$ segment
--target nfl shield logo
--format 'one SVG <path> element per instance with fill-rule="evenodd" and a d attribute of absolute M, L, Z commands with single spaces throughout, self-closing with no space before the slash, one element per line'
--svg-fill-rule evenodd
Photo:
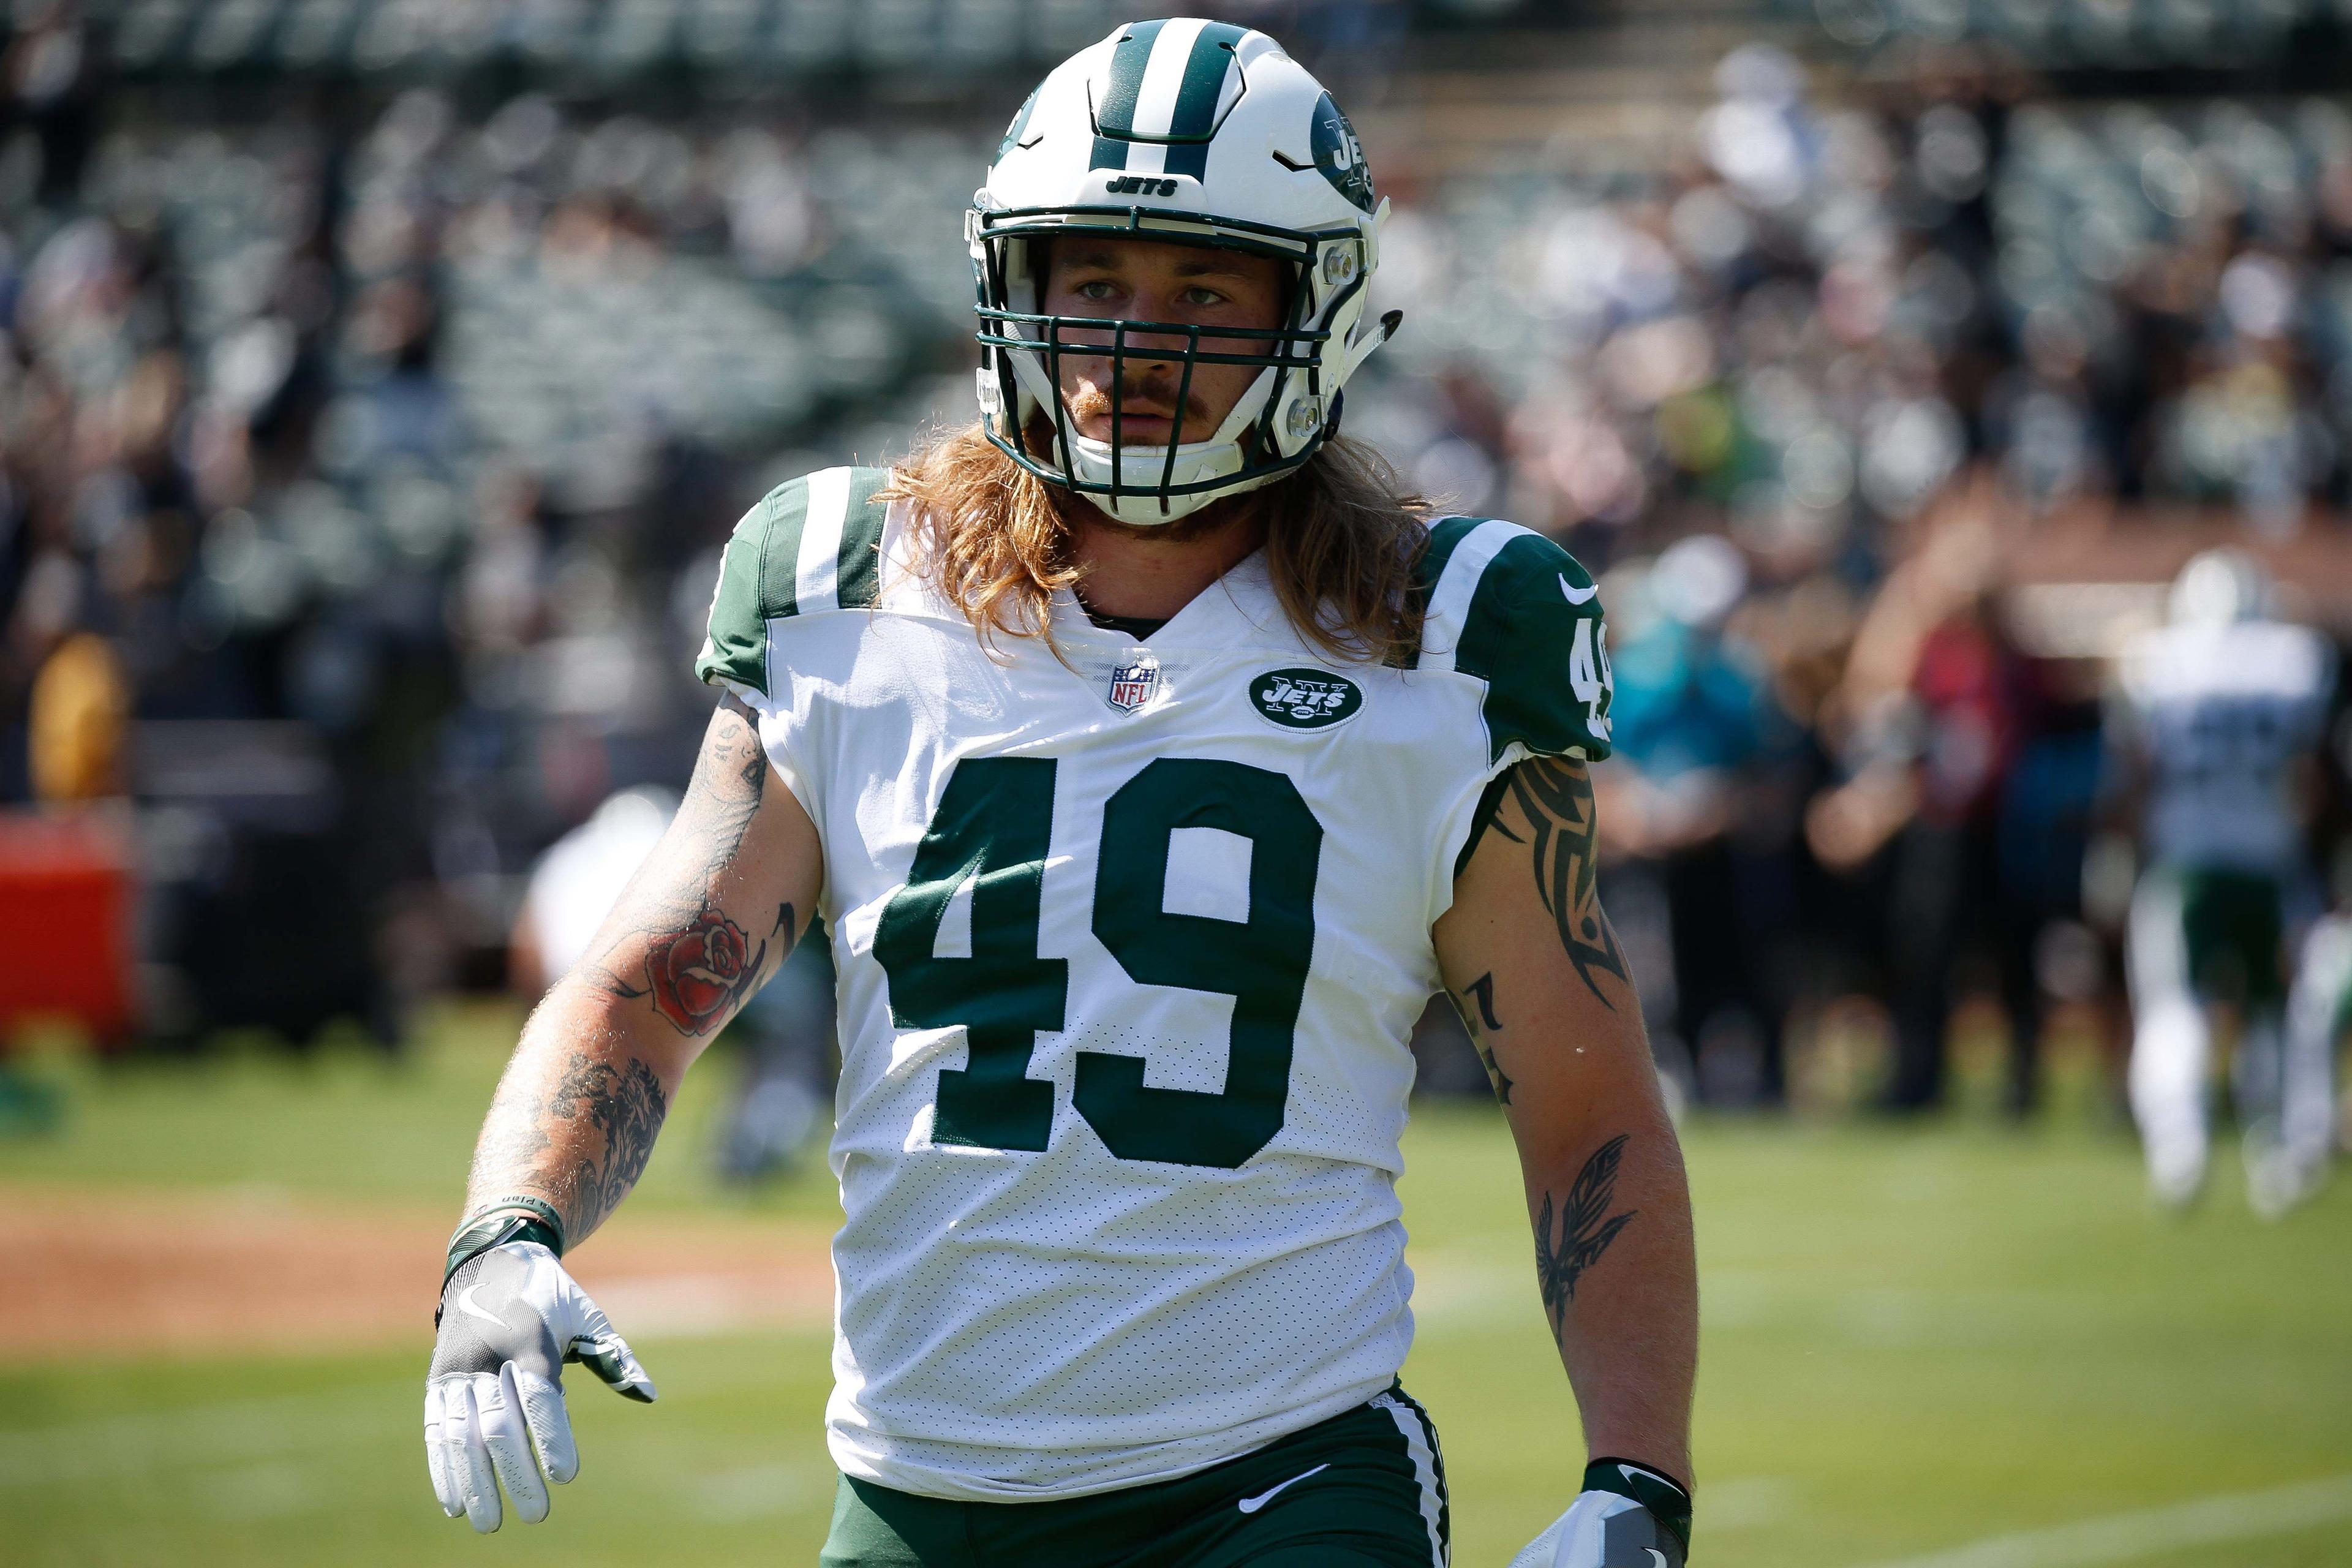
<path fill-rule="evenodd" d="M 1156 692 L 1160 672 L 1158 660 L 1147 651 L 1137 649 L 1113 668 L 1109 681 L 1108 700 L 1112 707 L 1123 712 L 1129 712 L 1148 703 Z"/>

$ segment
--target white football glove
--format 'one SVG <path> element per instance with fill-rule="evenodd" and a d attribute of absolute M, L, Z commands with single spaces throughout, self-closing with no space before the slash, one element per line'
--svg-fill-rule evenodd
<path fill-rule="evenodd" d="M 1689 1517 L 1688 1498 L 1679 1486 L 1643 1466 L 1605 1459 L 1587 1468 L 1584 1490 L 1563 1515 L 1514 1558 L 1509 1568 L 1685 1568 L 1686 1551 L 1683 1538 L 1644 1500 L 1678 1520 L 1686 1531 Z"/>
<path fill-rule="evenodd" d="M 500 1482 L 518 1516 L 533 1524 L 547 1518 L 551 1502 L 543 1480 L 568 1484 L 580 1468 L 561 1384 L 562 1363 L 580 1361 L 626 1397 L 650 1403 L 656 1397 L 654 1385 L 599 1308 L 577 1285 L 547 1246 L 535 1241 L 507 1241 L 465 1260 L 446 1280 L 425 1400 L 425 1444 L 435 1494 L 449 1518 L 464 1514 L 479 1533 L 494 1532 L 501 1523 Z"/>

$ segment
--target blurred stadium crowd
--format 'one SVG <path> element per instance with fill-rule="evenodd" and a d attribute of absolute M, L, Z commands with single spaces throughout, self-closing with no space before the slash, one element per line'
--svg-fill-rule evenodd
<path fill-rule="evenodd" d="M 834 460 L 882 458 L 969 405 L 971 286 L 960 217 L 1023 77 L 1121 19 L 1095 0 L 14 0 L 0 68 L 0 800 L 132 795 L 151 1030 L 264 1021 L 299 1035 L 346 1013 L 394 1037 L 405 1002 L 448 984 L 494 984 L 532 859 L 617 788 L 680 783 L 708 703 L 688 671 L 726 530 L 768 485 Z M 1350 419 L 1433 495 L 1556 533 L 1602 575 L 1613 631 L 1619 763 L 1602 771 L 1615 911 L 1664 1058 L 1694 1095 L 1731 1107 L 1822 1093 L 1797 1049 L 1867 1014 L 1891 1044 L 1878 1094 L 1903 1107 L 1939 1100 L 1947 1026 L 1966 994 L 1995 997 L 2012 1039 L 2010 1105 L 2029 1110 L 2053 1007 L 2121 1049 L 2119 925 L 2133 878 L 2126 825 L 2107 808 L 2107 661 L 2194 546 L 2231 537 L 2285 561 L 2338 540 L 2352 491 L 2352 100 L 2321 91 L 2252 97 L 2213 72 L 2344 34 L 2323 0 L 1839 1 L 1731 10 L 1778 39 L 1701 60 L 1687 135 L 1633 155 L 1556 137 L 1537 155 L 1436 167 L 1378 133 L 1419 40 L 1537 25 L 1512 7 L 1360 3 L 1221 7 L 1271 28 L 1343 84 L 1395 210 L 1379 284 L 1407 324 Z M 2121 569 L 2076 592 L 2034 581 L 2034 550 L 2086 511 L 2110 519 Z M 2343 817 L 2343 761 L 2331 744 L 2317 766 L 2314 889 Z M 2129 96 L 2130 70 L 2187 60 L 2208 74 Z M 2349 607 L 2315 578 L 2289 606 L 2329 624 Z"/>

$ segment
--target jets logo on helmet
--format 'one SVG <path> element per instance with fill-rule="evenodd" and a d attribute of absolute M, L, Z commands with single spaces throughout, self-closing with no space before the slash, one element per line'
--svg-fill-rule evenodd
<path fill-rule="evenodd" d="M 1397 327 L 1400 312 L 1371 321 L 1367 305 L 1388 204 L 1377 197 L 1356 136 L 1329 94 L 1267 35 L 1230 24 L 1180 17 L 1128 24 L 1051 72 L 1015 118 L 966 220 L 981 321 L 980 398 L 990 439 L 1028 470 L 1084 496 L 1121 522 L 1171 522 L 1217 499 L 1258 488 L 1305 464 L 1337 427 L 1346 381 Z M 1275 257 L 1289 268 L 1288 319 L 1273 329 L 1251 329 L 1049 315 L 1042 308 L 1044 241 L 1073 233 L 1201 245 Z M 1115 357 L 1173 363 L 1187 382 L 1195 363 L 1254 365 L 1257 376 L 1215 430 L 1185 431 L 1180 413 L 1166 446 L 1116 445 L 1079 434 L 1062 402 L 1055 372 L 1062 355 L 1079 349 L 1101 358 L 1105 331 Z"/>

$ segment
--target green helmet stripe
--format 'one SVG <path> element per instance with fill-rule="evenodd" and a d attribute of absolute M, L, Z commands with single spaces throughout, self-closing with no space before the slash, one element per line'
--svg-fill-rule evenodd
<path fill-rule="evenodd" d="M 1233 47 L 1244 35 L 1245 29 L 1228 23 L 1212 23 L 1201 28 L 1190 53 L 1167 136 L 1164 173 L 1203 179 L 1210 141 L 1217 125 L 1216 110 L 1228 73 L 1237 68 Z"/>
<path fill-rule="evenodd" d="M 1096 134 L 1091 168 L 1125 168 L 1134 132 L 1134 117 L 1152 49 L 1165 22 L 1153 20 L 1130 25 L 1122 34 L 1113 52 L 1105 95 L 1101 101 L 1092 105 Z"/>

